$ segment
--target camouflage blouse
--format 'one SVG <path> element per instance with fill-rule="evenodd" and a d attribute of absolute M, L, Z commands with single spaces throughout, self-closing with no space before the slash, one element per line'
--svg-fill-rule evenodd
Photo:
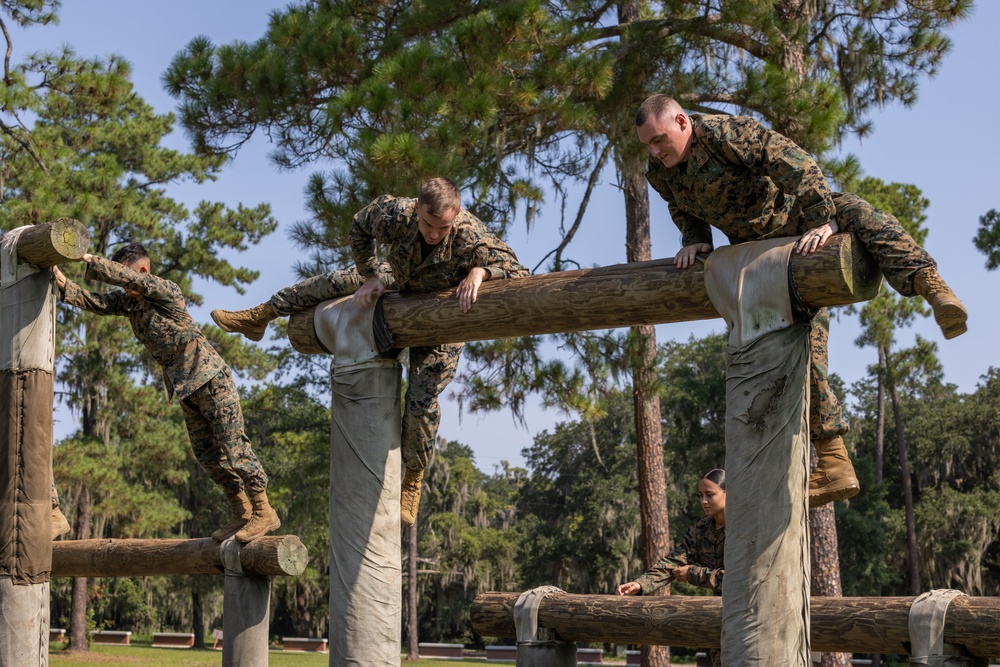
<path fill-rule="evenodd" d="M 750 117 L 717 115 L 704 116 L 692 115 L 693 141 L 689 160 L 669 168 L 650 156 L 646 174 L 648 182 L 668 204 L 670 215 L 682 233 L 682 247 L 704 242 L 712 246 L 711 227 L 717 227 L 734 243 L 778 237 L 796 236 L 827 223 L 834 214 L 833 193 L 814 159 L 787 137 L 766 128 Z"/>
<path fill-rule="evenodd" d="M 358 272 L 365 277 L 378 276 L 386 285 L 394 279 L 399 291 L 432 292 L 458 285 L 473 267 L 483 267 L 488 273 L 488 280 L 527 276 L 529 271 L 519 263 L 512 249 L 488 230 L 480 220 L 464 209 L 459 212 L 448 235 L 424 259 L 421 249 L 421 237 L 418 229 L 417 200 L 383 195 L 356 214 L 349 236 Z M 384 252 L 383 258 L 391 268 L 392 278 L 382 274 L 376 254 L 376 243 L 382 244 Z"/>
<path fill-rule="evenodd" d="M 88 280 L 96 280 L 119 286 L 138 293 L 140 297 L 133 297 L 120 290 L 101 294 L 84 290 L 68 279 L 62 300 L 67 304 L 101 315 L 120 315 L 128 317 L 134 334 L 161 367 L 171 395 L 175 392 L 180 400 L 187 397 L 214 377 L 225 367 L 224 361 L 207 340 L 188 312 L 180 289 L 174 282 L 149 274 L 139 273 L 121 264 L 95 256 L 91 261 L 86 275 Z"/>
<path fill-rule="evenodd" d="M 710 589 L 717 595 L 721 595 L 724 572 L 724 553 L 725 527 L 717 528 L 713 518 L 706 516 L 688 529 L 681 545 L 673 549 L 648 571 L 635 580 L 641 587 L 643 595 L 647 595 L 673 581 L 672 569 L 690 564 L 687 582 L 701 587 Z"/>

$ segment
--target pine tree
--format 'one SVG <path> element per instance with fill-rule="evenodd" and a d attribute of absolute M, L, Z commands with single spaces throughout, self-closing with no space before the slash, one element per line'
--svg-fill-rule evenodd
<path fill-rule="evenodd" d="M 199 277 L 238 287 L 256 278 L 255 272 L 233 266 L 218 256 L 223 248 L 240 249 L 257 242 L 276 227 L 266 205 L 233 209 L 205 200 L 192 212 L 168 196 L 165 186 L 184 180 L 210 182 L 226 162 L 222 157 L 201 157 L 163 148 L 160 141 L 173 129 L 174 116 L 157 114 L 132 90 L 130 65 L 116 55 L 105 59 L 80 59 L 67 46 L 60 53 L 26 55 L 20 62 L 7 58 L 2 90 L 4 143 L 0 144 L 0 162 L 3 166 L 3 228 L 8 229 L 65 216 L 81 220 L 91 233 L 93 254 L 109 255 L 125 241 L 143 241 L 154 260 L 154 272 L 179 284 L 192 304 L 202 298 L 191 290 L 193 278 Z M 57 345 L 59 396 L 79 419 L 77 430 L 56 449 L 56 484 L 70 489 L 64 500 L 76 509 L 75 538 L 160 535 L 175 529 L 189 515 L 179 502 L 176 487 L 186 485 L 190 455 L 177 406 L 168 403 L 158 368 L 121 318 L 102 318 L 78 311 L 60 310 Z M 3 3 L 0 20 L 42 24 L 51 19 L 58 3 L 29 0 Z M 72 643 L 74 650 L 86 650 L 87 580 L 78 578 L 73 586 Z M 66 275 L 81 283 L 82 271 L 76 266 L 65 266 Z M 15 47 L 4 23 L 9 54 Z M 245 360 L 261 368 L 263 356 Z"/>

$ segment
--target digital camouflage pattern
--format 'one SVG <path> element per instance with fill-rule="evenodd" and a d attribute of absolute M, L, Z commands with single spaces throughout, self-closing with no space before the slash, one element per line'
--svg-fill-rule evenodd
<path fill-rule="evenodd" d="M 268 480 L 245 432 L 240 400 L 229 366 L 224 366 L 221 372 L 193 393 L 180 401 L 193 451 L 198 462 L 214 482 L 222 487 L 229 497 L 244 490 L 252 497 L 266 490 Z"/>
<path fill-rule="evenodd" d="M 352 294 L 360 288 L 367 276 L 377 276 L 388 289 L 420 293 L 433 292 L 457 286 L 474 266 L 486 269 L 490 280 L 527 276 L 529 271 L 519 263 L 512 249 L 490 232 L 480 220 L 463 208 L 456 217 L 450 232 L 424 259 L 417 220 L 416 199 L 381 196 L 356 214 L 350 235 L 356 266 L 311 277 L 277 292 L 269 302 L 280 315 L 288 315 L 308 309 L 328 300 Z M 402 422 L 401 450 L 404 466 L 420 471 L 428 464 L 433 453 L 440 420 L 439 396 L 455 376 L 463 344 L 448 344 L 434 347 L 416 347 L 409 350 L 409 370 Z M 376 256 L 376 243 L 381 244 L 385 252 L 383 261 Z"/>
<path fill-rule="evenodd" d="M 168 387 L 180 400 L 193 450 L 199 462 L 213 480 L 223 486 L 227 494 L 237 492 L 245 487 L 248 492 L 265 490 L 267 478 L 244 432 L 244 423 L 237 390 L 229 368 L 205 337 L 189 314 L 180 288 L 174 282 L 149 274 L 144 274 L 103 258 L 94 257 L 89 264 L 87 279 L 105 282 L 138 293 L 138 298 L 119 290 L 101 294 L 83 289 L 68 279 L 61 299 L 67 304 L 101 315 L 120 315 L 128 318 L 135 335 L 162 368 Z"/>
<path fill-rule="evenodd" d="M 383 276 L 375 245 L 380 244 L 384 250 L 383 260 L 391 268 L 393 280 L 400 291 L 424 293 L 441 290 L 458 285 L 473 267 L 485 268 L 489 274 L 487 280 L 522 277 L 530 272 L 518 262 L 512 249 L 488 230 L 481 221 L 464 208 L 459 212 L 447 237 L 438 244 L 424 260 L 422 253 L 415 199 L 382 195 L 356 214 L 349 235 L 357 271 L 364 277 Z"/>
<path fill-rule="evenodd" d="M 813 158 L 789 139 L 748 117 L 719 115 L 707 116 L 692 115 L 693 142 L 690 159 L 670 169 L 651 157 L 646 174 L 649 184 L 667 201 L 672 218 L 682 233 L 682 246 L 700 243 L 712 244 L 711 226 L 720 229 L 732 243 L 798 235 L 834 220 L 840 231 L 851 232 L 876 259 L 886 280 L 904 296 L 913 296 L 913 276 L 918 270 L 935 266 L 934 260 L 904 231 L 896 218 L 875 208 L 855 195 L 832 192 L 824 176 Z"/>
<path fill-rule="evenodd" d="M 914 296 L 913 281 L 918 270 L 936 267 L 932 258 L 915 242 L 894 217 L 876 209 L 856 195 L 832 192 L 814 159 L 791 140 L 748 117 L 720 115 L 691 115 L 693 139 L 689 160 L 669 168 L 650 156 L 646 174 L 648 182 L 668 203 L 670 215 L 682 234 L 682 247 L 704 242 L 713 247 L 711 227 L 717 227 L 733 243 L 799 235 L 834 220 L 840 231 L 853 233 L 867 251 L 875 257 L 882 273 L 891 286 L 905 296 Z M 829 317 L 824 309 L 813 319 L 811 332 L 810 437 L 828 439 L 846 433 L 849 428 L 828 379 L 828 355 Z"/>
<path fill-rule="evenodd" d="M 102 294 L 87 292 L 68 279 L 62 299 L 67 304 L 101 315 L 120 315 L 128 318 L 136 338 L 142 343 L 162 369 L 171 394 L 175 392 L 179 398 L 184 398 L 206 383 L 221 371 L 225 363 L 201 332 L 189 314 L 180 288 L 174 282 L 149 274 L 142 274 L 125 266 L 100 257 L 93 257 L 86 274 L 87 279 L 109 283 L 140 294 L 142 298 L 131 297 L 126 292 L 117 290 Z"/>
<path fill-rule="evenodd" d="M 644 574 L 635 580 L 641 587 L 643 595 L 648 595 L 673 581 L 673 570 L 679 566 L 690 565 L 687 578 L 688 583 L 712 590 L 715 595 L 721 595 L 724 572 L 724 557 L 725 527 L 717 527 L 713 518 L 706 516 L 688 529 L 681 545 L 672 550 Z"/>

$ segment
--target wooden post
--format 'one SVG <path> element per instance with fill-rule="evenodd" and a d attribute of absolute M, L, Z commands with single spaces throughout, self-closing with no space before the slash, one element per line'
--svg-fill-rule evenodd
<path fill-rule="evenodd" d="M 19 258 L 41 268 L 46 268 L 67 261 L 77 261 L 85 254 L 90 242 L 90 236 L 85 226 L 77 220 L 70 218 L 59 218 L 53 221 L 32 226 L 22 232 L 17 243 L 17 250 Z"/>
<path fill-rule="evenodd" d="M 460 313 L 453 289 L 431 294 L 386 294 L 381 303 L 386 323 L 398 348 L 522 336 L 720 318 L 707 296 L 702 263 L 684 271 L 675 267 L 672 258 L 595 268 L 536 275 L 523 278 L 483 283 L 477 302 L 469 313 Z M 876 295 L 882 279 L 874 260 L 849 234 L 837 234 L 812 255 L 792 255 L 789 284 L 803 302 L 814 308 L 864 302 Z M 307 354 L 326 353 L 317 339 L 313 323 L 314 309 L 290 316 L 289 339 L 296 351 Z"/>
<path fill-rule="evenodd" d="M 219 543 L 209 538 L 193 539 L 99 539 L 53 542 L 52 577 L 88 577 L 151 576 L 185 574 L 224 574 L 224 568 Z M 242 546 L 239 553 L 242 568 L 245 572 L 261 575 L 294 576 L 304 572 L 308 559 L 307 550 L 298 537 L 293 535 L 264 536 Z"/>
<path fill-rule="evenodd" d="M 664 645 L 704 648 L 720 647 L 722 598 L 703 596 L 634 597 L 564 594 L 546 597 L 538 608 L 538 625 L 556 631 L 561 638 L 571 641 L 606 642 L 623 644 Z M 839 598 L 811 597 L 811 645 L 813 651 L 905 654 L 909 652 L 909 610 L 916 597 L 871 597 Z M 1000 656 L 1000 598 L 960 596 L 951 601 L 946 618 L 943 638 L 946 643 L 964 646 L 971 655 L 986 658 Z M 476 596 L 471 611 L 471 625 L 479 635 L 495 637 L 515 637 L 513 612 L 518 593 L 491 593 Z"/>

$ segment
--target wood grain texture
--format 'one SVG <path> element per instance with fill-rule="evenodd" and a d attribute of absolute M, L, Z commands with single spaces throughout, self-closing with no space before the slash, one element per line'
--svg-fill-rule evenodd
<path fill-rule="evenodd" d="M 387 324 L 399 348 L 554 333 L 712 319 L 720 317 L 706 293 L 702 263 L 684 271 L 675 267 L 672 258 L 537 275 L 516 279 L 485 282 L 470 313 L 460 313 L 453 289 L 431 294 L 387 293 L 382 302 Z M 805 304 L 815 307 L 842 305 L 868 300 L 877 294 L 881 279 L 873 258 L 861 249 L 850 234 L 833 235 L 823 248 L 807 256 L 792 255 L 790 281 Z M 290 317 L 289 338 L 295 350 L 309 354 L 321 353 L 313 326 L 314 308 Z"/>
<path fill-rule="evenodd" d="M 224 574 L 219 543 L 209 538 L 194 539 L 100 539 L 57 541 L 52 543 L 52 577 L 95 577 L 146 576 L 188 574 Z M 278 576 L 295 576 L 304 572 L 308 559 L 307 550 L 298 537 L 293 535 L 264 536 L 242 546 L 240 555 L 242 568 L 246 571 L 261 575 Z"/>
<path fill-rule="evenodd" d="M 722 604 L 721 598 L 704 596 L 634 597 L 565 594 L 547 597 L 539 604 L 538 627 L 552 628 L 563 640 L 666 645 L 699 648 L 719 648 Z M 853 598 L 811 597 L 811 650 L 822 652 L 850 652 L 892 654 L 907 654 L 909 649 L 908 613 L 914 597 L 859 597 Z M 992 658 L 1000 656 L 1000 597 L 958 597 L 953 600 L 947 611 L 944 638 L 945 643 L 963 645 L 972 656 Z M 514 637 L 513 608 L 519 593 L 494 593 L 479 594 L 473 603 L 471 614 L 472 628 L 481 635 L 495 637 Z"/>
<path fill-rule="evenodd" d="M 17 251 L 19 258 L 36 266 L 45 268 L 65 262 L 78 260 L 85 254 L 90 242 L 90 236 L 85 226 L 77 220 L 70 218 L 60 218 L 53 221 L 36 225 L 24 230 L 18 238 Z"/>

